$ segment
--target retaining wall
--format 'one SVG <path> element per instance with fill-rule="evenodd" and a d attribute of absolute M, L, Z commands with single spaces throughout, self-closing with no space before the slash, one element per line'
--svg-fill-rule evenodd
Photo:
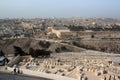
<path fill-rule="evenodd" d="M 36 71 L 34 71 L 26 69 L 19 69 L 22 70 L 23 74 L 29 75 L 33 76 L 46 78 L 54 80 L 76 80 L 78 79 L 71 78 L 64 76 L 53 74 L 47 73 Z M 6 68 L 10 71 L 13 71 L 13 68 L 9 67 Z"/>

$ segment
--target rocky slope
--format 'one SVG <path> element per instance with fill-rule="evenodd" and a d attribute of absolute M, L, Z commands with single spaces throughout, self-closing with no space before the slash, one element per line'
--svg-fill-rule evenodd
<path fill-rule="evenodd" d="M 1 40 L 0 41 L 0 51 L 1 49 L 4 53 L 8 54 L 12 54 L 16 52 L 15 51 L 14 46 L 16 46 L 22 49 L 25 53 L 29 53 L 29 49 L 32 48 L 35 50 L 36 49 L 40 49 L 38 50 L 44 49 L 48 51 L 50 51 L 54 53 L 58 52 L 56 53 L 63 52 L 72 52 L 70 51 L 74 52 L 78 52 L 84 49 L 74 47 L 72 46 L 62 44 L 58 43 L 51 42 L 41 41 L 33 39 L 28 38 L 24 38 L 22 39 L 18 39 L 4 40 L 5 41 Z"/>

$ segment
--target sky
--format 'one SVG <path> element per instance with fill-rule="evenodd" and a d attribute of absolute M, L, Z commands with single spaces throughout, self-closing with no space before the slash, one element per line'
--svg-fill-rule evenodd
<path fill-rule="evenodd" d="M 0 18 L 42 18 L 40 17 L 44 18 L 57 17 L 57 18 L 62 17 L 62 18 L 73 17 L 77 17 L 90 18 L 94 17 L 95 18 L 120 18 L 120 0 L 0 0 Z"/>

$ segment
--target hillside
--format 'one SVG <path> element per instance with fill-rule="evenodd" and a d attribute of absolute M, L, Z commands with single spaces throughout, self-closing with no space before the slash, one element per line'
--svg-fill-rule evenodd
<path fill-rule="evenodd" d="M 29 53 L 29 49 L 32 48 L 35 50 L 37 49 L 41 50 L 42 49 L 53 52 L 54 53 L 58 52 L 56 53 L 63 52 L 79 52 L 84 49 L 74 47 L 72 46 L 62 44 L 58 43 L 43 41 L 41 41 L 33 39 L 28 38 L 24 38 L 22 39 L 18 39 L 4 40 L 5 41 L 1 40 L 0 41 L 0 51 L 1 49 L 4 53 L 8 54 L 12 54 L 16 52 L 14 52 L 14 49 L 15 51 L 14 46 L 16 46 L 22 49 L 25 53 Z"/>

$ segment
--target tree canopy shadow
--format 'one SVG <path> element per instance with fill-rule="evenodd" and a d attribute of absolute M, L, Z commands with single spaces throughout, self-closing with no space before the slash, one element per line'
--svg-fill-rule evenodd
<path fill-rule="evenodd" d="M 35 58 L 40 57 L 50 57 L 51 51 L 48 51 L 44 49 L 39 50 L 41 49 L 36 49 L 30 48 L 29 50 L 29 54 L 33 57 Z"/>

